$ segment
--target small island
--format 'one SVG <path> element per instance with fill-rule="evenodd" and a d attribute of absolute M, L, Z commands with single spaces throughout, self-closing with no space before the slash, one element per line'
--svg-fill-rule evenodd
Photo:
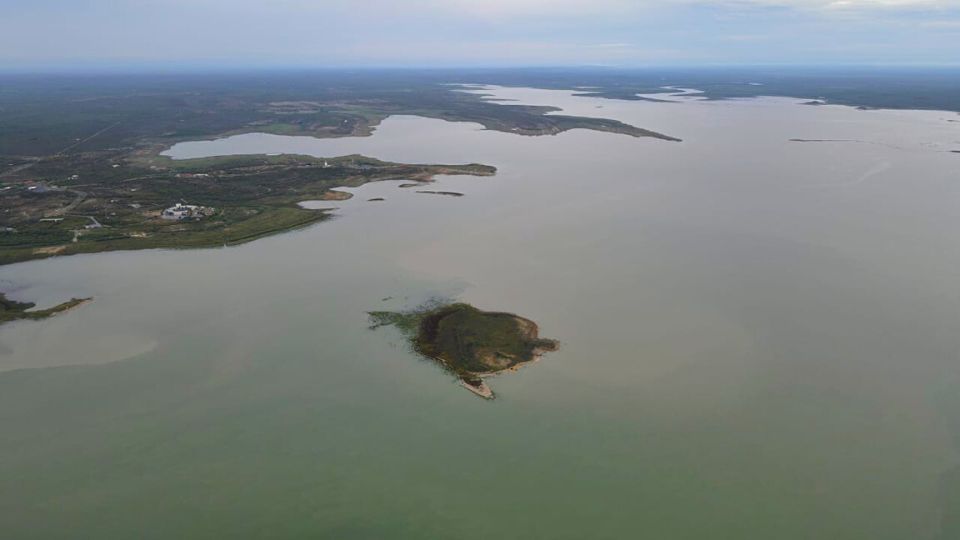
<path fill-rule="evenodd" d="M 458 192 L 446 191 L 424 190 L 418 190 L 417 193 L 426 194 L 442 195 L 444 196 L 461 197 L 465 194 Z"/>
<path fill-rule="evenodd" d="M 33 311 L 29 311 L 35 307 L 35 303 L 29 302 L 20 302 L 8 299 L 4 293 L 0 293 L 0 324 L 16 320 L 35 320 L 44 319 L 72 309 L 92 300 L 91 298 L 75 298 L 50 308 Z"/>
<path fill-rule="evenodd" d="M 494 399 L 494 394 L 484 381 L 485 377 L 517 369 L 540 358 L 543 353 L 558 350 L 558 341 L 540 338 L 538 326 L 531 320 L 509 313 L 483 311 L 465 303 L 453 303 L 428 306 L 408 312 L 377 311 L 369 313 L 372 322 L 371 329 L 391 325 L 396 327 L 409 338 L 412 347 L 418 353 L 437 362 L 457 377 L 462 385 L 473 393 L 486 399 Z"/>

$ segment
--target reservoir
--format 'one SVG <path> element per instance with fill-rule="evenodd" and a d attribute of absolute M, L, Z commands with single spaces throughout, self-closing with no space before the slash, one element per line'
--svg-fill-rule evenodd
<path fill-rule="evenodd" d="M 354 198 L 315 204 L 333 210 L 334 220 L 227 249 L 120 252 L 49 259 L 0 267 L 0 287 L 42 306 L 91 295 L 93 302 L 59 317 L 0 326 L 0 527 L 11 536 L 69 537 L 79 529 L 99 538 L 296 537 L 353 538 L 611 538 L 942 539 L 960 537 L 960 241 L 960 126 L 948 112 L 865 110 L 776 98 L 708 102 L 687 91 L 665 102 L 606 100 L 555 90 L 491 87 L 476 90 L 519 103 L 560 106 L 565 114 L 611 118 L 682 139 L 676 142 L 581 130 L 534 138 L 487 130 L 478 125 L 404 116 L 387 118 L 370 137 L 330 139 L 253 134 L 177 144 L 166 153 L 174 159 L 234 154 L 296 153 L 327 157 L 356 154 L 405 163 L 485 163 L 499 168 L 496 177 L 443 177 L 425 189 L 463 193 L 464 197 L 440 197 L 400 187 L 401 179 L 345 188 Z M 496 380 L 497 400 L 478 400 L 434 364 L 415 356 L 395 329 L 369 330 L 368 311 L 410 309 L 438 297 L 529 317 L 562 346 L 535 365 Z"/>

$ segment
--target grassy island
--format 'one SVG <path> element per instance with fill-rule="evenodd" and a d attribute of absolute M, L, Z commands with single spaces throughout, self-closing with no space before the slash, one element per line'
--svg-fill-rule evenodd
<path fill-rule="evenodd" d="M 50 308 L 39 310 L 29 311 L 35 307 L 35 303 L 29 302 L 19 302 L 8 299 L 4 293 L 0 293 L 0 324 L 16 320 L 36 320 L 48 318 L 52 316 L 72 309 L 91 300 L 91 298 L 75 298 Z"/>
<path fill-rule="evenodd" d="M 540 338 L 538 326 L 532 321 L 510 313 L 486 312 L 464 303 L 445 304 L 406 312 L 371 312 L 372 329 L 392 324 L 407 336 L 416 352 L 439 363 L 458 378 L 465 387 L 481 397 L 491 399 L 495 396 L 483 379 L 488 376 L 517 369 L 538 359 L 543 353 L 556 350 L 559 344 L 553 340 Z"/>

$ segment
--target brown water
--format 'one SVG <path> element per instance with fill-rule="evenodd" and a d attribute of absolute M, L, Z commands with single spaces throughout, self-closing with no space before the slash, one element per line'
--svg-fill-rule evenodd
<path fill-rule="evenodd" d="M 494 178 L 448 177 L 429 188 L 466 193 L 460 198 L 425 195 L 384 182 L 356 188 L 331 222 L 238 247 L 211 250 L 116 253 L 37 261 L 0 268 L 0 283 L 15 296 L 51 303 L 73 296 L 94 295 L 95 302 L 59 318 L 0 326 L 0 513 L 0 528 L 15 537 L 97 537 L 566 538 L 951 539 L 960 533 L 956 479 L 960 360 L 960 205 L 960 126 L 952 113 L 809 107 L 788 98 L 706 102 L 691 94 L 669 104 L 572 97 L 569 92 L 495 88 L 496 97 L 560 106 L 566 113 L 614 118 L 685 139 L 678 143 L 582 131 L 535 139 L 484 130 L 475 125 L 406 117 L 391 117 L 369 138 L 326 140 L 258 134 L 180 144 L 170 151 L 177 158 L 236 153 L 363 154 L 398 162 L 489 163 L 500 169 Z M 432 364 L 413 357 L 394 330 L 367 331 L 366 310 L 411 307 L 432 296 L 456 297 L 486 309 L 513 311 L 539 322 L 543 335 L 560 339 L 563 348 L 532 368 L 494 380 L 496 402 L 477 400 Z M 849 139 L 845 142 L 789 142 L 793 139 Z"/>

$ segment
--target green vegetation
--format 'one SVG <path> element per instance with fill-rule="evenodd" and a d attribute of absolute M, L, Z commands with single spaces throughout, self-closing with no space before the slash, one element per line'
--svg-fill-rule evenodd
<path fill-rule="evenodd" d="M 357 186 L 372 181 L 399 178 L 424 182 L 439 174 L 493 175 L 496 168 L 482 165 L 410 165 L 386 162 L 361 156 L 348 156 L 323 160 L 307 156 L 238 156 L 176 161 L 157 155 L 155 146 L 134 152 L 108 151 L 54 156 L 36 161 L 32 167 L 7 174 L 0 209 L 0 264 L 67 254 L 154 248 L 193 248 L 232 245 L 316 223 L 329 217 L 325 211 L 301 208 L 298 203 L 308 200 L 331 200 L 340 197 L 331 189 L 341 186 Z M 187 219 L 162 219 L 161 211 L 180 202 L 214 209 L 209 216 Z"/>
<path fill-rule="evenodd" d="M 613 120 L 550 114 L 558 108 L 495 103 L 447 84 L 475 78 L 470 72 L 363 71 L 325 71 L 293 73 L 213 75 L 104 75 L 95 77 L 0 75 L 0 156 L 8 156 L 0 164 L 7 165 L 19 159 L 132 147 L 148 142 L 170 145 L 176 142 L 244 132 L 263 132 L 331 137 L 366 135 L 389 115 L 415 115 L 451 121 L 477 122 L 488 129 L 526 135 L 552 134 L 579 128 L 627 134 L 633 136 L 669 137 Z"/>
<path fill-rule="evenodd" d="M 30 311 L 36 304 L 29 302 L 19 302 L 8 299 L 5 294 L 0 293 L 0 324 L 16 320 L 35 320 L 44 319 L 63 312 L 78 306 L 92 299 L 89 298 L 80 299 L 75 298 L 53 307 L 46 309 Z"/>
<path fill-rule="evenodd" d="M 484 312 L 463 302 L 443 305 L 431 305 L 408 312 L 370 312 L 372 329 L 387 325 L 395 326 L 408 337 L 415 351 L 425 357 L 435 360 L 461 380 L 467 388 L 484 397 L 493 398 L 481 377 L 517 368 L 538 358 L 544 352 L 556 350 L 558 342 L 538 337 L 538 327 L 534 322 L 510 313 Z"/>

